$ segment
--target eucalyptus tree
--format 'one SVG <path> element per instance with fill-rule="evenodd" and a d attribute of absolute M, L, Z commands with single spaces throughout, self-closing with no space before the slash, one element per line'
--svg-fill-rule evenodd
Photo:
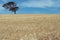
<path fill-rule="evenodd" d="M 3 6 L 4 8 L 9 10 L 10 11 L 14 12 L 15 15 L 16 13 L 16 12 L 19 8 L 16 4 L 15 2 L 10 2 L 3 4 L 2 8 Z"/>

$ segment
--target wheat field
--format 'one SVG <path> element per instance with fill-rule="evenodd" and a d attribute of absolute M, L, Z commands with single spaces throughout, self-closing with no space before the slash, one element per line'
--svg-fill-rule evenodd
<path fill-rule="evenodd" d="M 41 14 L 15 14 L 17 15 L 12 14 L 10 15 L 0 15 L 0 40 L 60 40 L 60 15 L 52 14 L 53 15 L 48 14 L 44 15 L 46 14 L 42 15 L 44 14 L 39 15 Z"/>

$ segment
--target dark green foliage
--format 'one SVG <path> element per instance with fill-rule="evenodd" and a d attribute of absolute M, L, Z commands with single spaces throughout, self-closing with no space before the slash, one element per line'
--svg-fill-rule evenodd
<path fill-rule="evenodd" d="M 3 4 L 3 6 L 4 8 L 9 10 L 10 11 L 14 12 L 15 15 L 16 13 L 16 11 L 20 8 L 18 7 L 17 6 L 15 2 L 9 2 L 5 4 Z"/>

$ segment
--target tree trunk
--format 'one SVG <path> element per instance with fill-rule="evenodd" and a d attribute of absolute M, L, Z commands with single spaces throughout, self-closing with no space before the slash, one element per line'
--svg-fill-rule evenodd
<path fill-rule="evenodd" d="M 16 11 L 14 11 L 14 14 L 16 14 Z"/>

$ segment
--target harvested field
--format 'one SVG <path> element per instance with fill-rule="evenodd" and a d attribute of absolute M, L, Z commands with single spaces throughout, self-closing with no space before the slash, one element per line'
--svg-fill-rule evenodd
<path fill-rule="evenodd" d="M 48 15 L 50 14 L 46 15 L 48 14 L 45 15 L 40 14 L 42 15 L 39 14 L 26 14 L 28 15 L 24 14 L 19 15 L 21 14 L 17 15 L 19 14 L 15 15 L 0 15 L 0 40 L 60 40 L 60 15 L 54 15 L 56 14 Z"/>

